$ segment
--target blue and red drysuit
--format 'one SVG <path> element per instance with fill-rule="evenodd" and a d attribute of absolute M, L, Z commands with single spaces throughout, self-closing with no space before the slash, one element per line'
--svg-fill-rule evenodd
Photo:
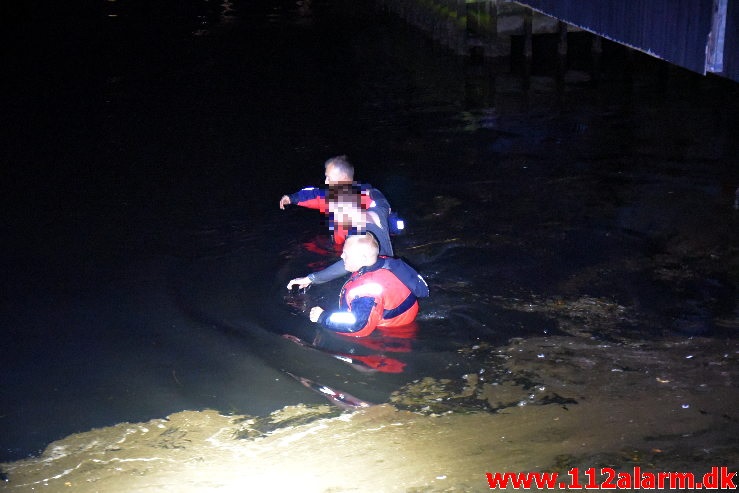
<path fill-rule="evenodd" d="M 361 192 L 361 207 L 366 210 L 376 212 L 380 220 L 383 230 L 388 231 L 388 223 L 387 219 L 391 209 L 390 204 L 382 193 L 368 184 L 359 185 Z M 329 215 L 326 195 L 327 189 L 308 187 L 301 190 L 295 193 L 288 195 L 291 204 L 299 206 L 318 210 L 324 214 Z M 329 228 L 332 232 L 335 245 L 343 245 L 348 234 L 347 229 L 336 223 L 329 217 Z"/>
<path fill-rule="evenodd" d="M 356 337 L 368 336 L 377 327 L 394 327 L 409 324 L 415 319 L 418 311 L 418 297 L 428 296 L 428 287 L 422 277 L 402 260 L 385 257 L 380 257 L 373 265 L 365 267 L 352 274 L 341 290 L 339 304 L 340 310 L 333 312 L 324 311 L 319 317 L 318 322 L 329 330 Z"/>

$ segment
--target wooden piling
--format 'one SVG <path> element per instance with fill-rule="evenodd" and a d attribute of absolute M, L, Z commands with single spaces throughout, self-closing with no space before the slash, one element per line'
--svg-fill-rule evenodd
<path fill-rule="evenodd" d="M 533 39 L 532 37 L 533 33 L 532 29 L 533 23 L 533 14 L 531 9 L 526 8 L 523 15 L 523 25 L 524 47 L 523 51 L 524 57 L 529 63 L 533 57 Z"/>
<path fill-rule="evenodd" d="M 592 35 L 591 54 L 591 80 L 597 84 L 600 80 L 601 65 L 602 53 L 602 37 L 594 34 Z"/>

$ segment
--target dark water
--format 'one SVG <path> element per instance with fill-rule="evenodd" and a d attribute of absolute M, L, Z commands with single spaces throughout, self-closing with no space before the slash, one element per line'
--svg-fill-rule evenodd
<path fill-rule="evenodd" d="M 455 58 L 400 23 L 366 6 L 329 2 L 128 2 L 99 0 L 64 6 L 40 3 L 5 8 L 2 95 L 3 146 L 2 339 L 0 402 L 0 461 L 23 457 L 68 434 L 123 421 L 141 421 L 184 409 L 215 408 L 225 412 L 262 414 L 288 404 L 324 401 L 285 375 L 285 370 L 340 387 L 365 400 L 381 403 L 398 386 L 422 375 L 458 375 L 465 372 L 457 348 L 480 342 L 500 343 L 510 337 L 557 332 L 557 324 L 540 315 L 502 308 L 494 301 L 559 296 L 600 296 L 637 309 L 642 318 L 622 329 L 652 336 L 668 333 L 728 337 L 736 330 L 736 213 L 732 207 L 737 186 L 737 88 L 734 83 L 690 74 L 608 45 L 600 85 L 556 78 L 546 62 L 535 66 L 529 78 L 517 58 L 496 68 Z M 316 212 L 276 208 L 280 195 L 322 181 L 322 161 L 346 152 L 358 167 L 358 178 L 378 186 L 416 229 L 396 240 L 398 252 L 412 260 L 429 279 L 434 296 L 423 305 L 417 339 L 391 338 L 383 353 L 402 363 L 402 373 L 367 373 L 281 338 L 284 332 L 312 340 L 315 330 L 294 308 L 304 301 L 282 289 L 288 280 L 327 260 L 303 247 L 326 233 Z M 324 345 L 341 354 L 374 355 L 375 349 L 322 336 Z M 305 303 L 331 304 L 340 283 L 310 289 Z M 589 55 L 569 62 L 587 71 Z M 700 251 L 692 264 L 674 264 Z"/>

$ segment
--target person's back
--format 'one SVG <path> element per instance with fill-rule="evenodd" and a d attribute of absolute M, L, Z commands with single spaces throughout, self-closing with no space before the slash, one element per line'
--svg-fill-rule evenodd
<path fill-rule="evenodd" d="M 357 298 L 366 297 L 371 297 L 376 308 L 371 314 L 365 326 L 361 330 L 351 333 L 352 336 L 359 337 L 368 335 L 377 327 L 396 327 L 406 325 L 414 321 L 417 315 L 419 307 L 416 297 L 406 285 L 388 268 L 383 268 L 383 260 L 379 259 L 374 265 L 352 275 L 342 289 L 343 295 L 340 301 L 340 309 L 356 308 Z M 383 289 L 377 289 L 378 285 Z"/>
<path fill-rule="evenodd" d="M 418 298 L 428 296 L 428 288 L 423 278 L 402 260 L 378 256 L 379 248 L 375 239 L 370 235 L 348 237 L 342 256 L 346 270 L 352 272 L 350 279 L 346 282 L 341 291 L 338 311 L 328 312 L 319 307 L 312 308 L 310 312 L 311 321 L 319 323 L 328 329 L 342 334 L 360 337 L 368 335 L 377 327 L 394 327 L 409 324 L 414 320 L 418 312 Z"/>

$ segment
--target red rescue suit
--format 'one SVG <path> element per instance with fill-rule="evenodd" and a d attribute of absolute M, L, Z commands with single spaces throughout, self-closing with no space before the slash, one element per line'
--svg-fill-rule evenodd
<path fill-rule="evenodd" d="M 365 267 L 354 273 L 344 285 L 340 295 L 340 310 L 332 313 L 324 311 L 317 321 L 329 330 L 357 337 L 367 336 L 377 327 L 394 327 L 409 324 L 414 320 L 418 312 L 418 302 L 416 296 L 393 272 L 386 262 L 384 257 L 380 257 L 376 263 L 371 266 Z"/>

